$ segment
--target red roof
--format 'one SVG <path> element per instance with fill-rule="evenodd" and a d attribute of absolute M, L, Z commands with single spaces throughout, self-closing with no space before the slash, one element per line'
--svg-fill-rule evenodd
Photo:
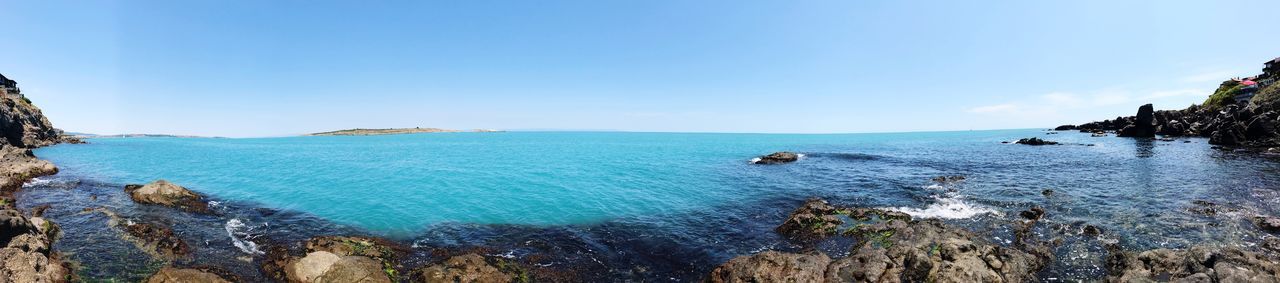
<path fill-rule="evenodd" d="M 1241 84 L 1248 86 L 1254 85 L 1258 84 L 1254 81 L 1250 80 L 1244 80 L 1246 81 L 1242 81 Z"/>

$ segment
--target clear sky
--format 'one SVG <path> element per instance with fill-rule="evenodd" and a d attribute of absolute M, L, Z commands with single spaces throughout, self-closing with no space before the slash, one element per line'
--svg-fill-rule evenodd
<path fill-rule="evenodd" d="M 0 1 L 0 73 L 19 81 L 20 87 L 60 129 L 94 133 L 160 133 L 243 137 L 288 135 L 345 128 L 416 127 L 516 129 L 594 129 L 652 131 L 828 133 L 1021 128 L 1040 128 L 1133 114 L 1141 103 L 1155 103 L 1158 109 L 1180 108 L 1202 101 L 1223 78 L 1259 74 L 1263 62 L 1280 56 L 1280 39 L 1274 22 L 1280 1 L 588 1 Z"/>

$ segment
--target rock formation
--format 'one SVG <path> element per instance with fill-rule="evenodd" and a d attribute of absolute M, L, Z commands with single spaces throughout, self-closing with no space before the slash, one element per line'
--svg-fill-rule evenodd
<path fill-rule="evenodd" d="M 1167 281 L 1180 282 L 1280 282 L 1280 264 L 1274 259 L 1261 254 L 1244 251 L 1234 248 L 1225 248 L 1198 246 L 1183 250 L 1159 249 L 1140 252 L 1119 251 L 1117 247 L 1111 246 L 1105 265 L 1109 271 L 1108 282 L 1163 282 Z"/>
<path fill-rule="evenodd" d="M 292 282 L 398 282 L 398 276 L 396 259 L 399 253 L 389 242 L 377 239 L 358 237 L 315 237 L 305 243 L 305 253 L 301 256 L 291 254 L 287 248 L 278 246 L 270 248 L 263 268 L 266 273 L 277 280 Z"/>
<path fill-rule="evenodd" d="M 145 283 L 231 283 L 232 281 L 226 279 L 210 270 L 191 268 L 184 268 L 164 267 L 147 279 Z"/>
<path fill-rule="evenodd" d="M 10 280 L 4 282 L 67 282 L 72 274 L 69 269 L 64 266 L 59 257 L 51 248 L 55 239 L 48 237 L 52 233 L 51 222 L 40 220 L 35 221 L 12 209 L 0 210 L 0 278 Z"/>
<path fill-rule="evenodd" d="M 758 157 L 751 162 L 754 164 L 778 164 L 794 162 L 798 160 L 800 156 L 799 154 L 791 152 L 777 152 L 764 156 Z"/>
<path fill-rule="evenodd" d="M 414 272 L 414 282 L 435 283 L 458 282 L 509 282 L 518 281 L 519 275 L 502 269 L 489 263 L 486 258 L 474 253 L 451 257 L 443 262 L 426 266 Z"/>
<path fill-rule="evenodd" d="M 1122 137 L 1154 137 L 1156 133 L 1156 129 L 1154 124 L 1154 109 L 1152 104 L 1146 104 L 1141 106 L 1133 120 L 1133 124 L 1128 125 L 1118 131 L 1117 136 Z"/>
<path fill-rule="evenodd" d="M 828 256 L 818 253 L 788 253 L 769 251 L 754 255 L 737 257 L 718 267 L 708 275 L 708 282 L 1026 282 L 1035 280 L 1035 274 L 1053 259 L 1048 248 L 1031 246 L 1019 241 L 1019 249 L 1002 247 L 965 230 L 948 226 L 937 220 L 914 220 L 900 213 L 866 208 L 838 208 L 820 200 L 809 200 L 802 206 L 778 229 L 779 233 L 815 238 L 837 235 L 852 237 L 857 240 L 850 256 L 833 261 Z M 843 215 L 858 223 L 845 223 L 836 215 Z"/>
<path fill-rule="evenodd" d="M 1026 138 L 1020 139 L 1014 143 L 1020 144 L 1036 146 L 1047 145 L 1058 145 L 1058 142 L 1042 140 L 1042 139 L 1034 137 Z"/>
<path fill-rule="evenodd" d="M 125 190 L 130 196 L 132 200 L 138 203 L 159 205 L 173 207 L 183 209 L 188 211 L 205 213 L 209 212 L 207 203 L 204 201 L 202 196 L 181 186 L 176 185 L 164 180 L 160 180 L 144 185 L 138 185 L 136 184 L 126 185 Z"/>

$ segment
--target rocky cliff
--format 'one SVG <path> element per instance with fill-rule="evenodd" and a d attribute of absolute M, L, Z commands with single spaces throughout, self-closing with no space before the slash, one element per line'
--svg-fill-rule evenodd
<path fill-rule="evenodd" d="M 52 163 L 36 158 L 30 149 L 62 142 L 61 131 L 53 127 L 40 110 L 13 88 L 8 90 L 0 100 L 0 140 L 0 264 L 0 277 L 16 282 L 63 282 L 71 280 L 72 274 L 51 247 L 58 235 L 57 225 L 44 219 L 36 212 L 26 215 L 17 210 L 14 205 L 13 194 L 32 178 L 56 173 L 57 169 Z"/>

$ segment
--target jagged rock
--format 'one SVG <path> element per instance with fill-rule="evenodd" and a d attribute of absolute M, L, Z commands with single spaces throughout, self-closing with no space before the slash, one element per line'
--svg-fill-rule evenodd
<path fill-rule="evenodd" d="M 15 210 L 2 210 L 0 214 L 0 238 L 3 244 L 0 248 L 0 281 L 9 282 L 65 282 L 71 273 L 63 266 L 56 253 L 50 251 L 54 240 L 48 237 L 23 216 Z"/>
<path fill-rule="evenodd" d="M 966 180 L 965 176 L 958 175 L 955 175 L 951 176 L 940 176 L 932 178 L 931 180 L 938 183 L 951 183 L 958 182 Z"/>
<path fill-rule="evenodd" d="M 820 282 L 824 280 L 825 274 L 831 260 L 826 254 L 801 254 L 785 253 L 774 251 L 767 251 L 756 255 L 736 257 L 716 268 L 711 272 L 706 281 L 715 283 L 726 282 Z"/>
<path fill-rule="evenodd" d="M 815 239 L 835 234 L 837 229 L 843 222 L 840 218 L 836 216 L 838 212 L 836 208 L 828 204 L 825 200 L 817 199 L 810 199 L 792 213 L 785 222 L 774 230 L 779 233 L 792 238 L 801 239 Z"/>
<path fill-rule="evenodd" d="M 473 253 L 448 258 L 441 263 L 426 266 L 415 272 L 415 278 L 414 282 L 435 283 L 458 282 L 512 282 L 518 275 L 503 270 L 488 263 L 484 257 Z"/>
<path fill-rule="evenodd" d="M 1154 109 L 1152 104 L 1145 104 L 1140 107 L 1135 118 L 1134 123 L 1121 129 L 1116 136 L 1123 137 L 1155 137 L 1156 129 L 1154 123 Z"/>
<path fill-rule="evenodd" d="M 147 279 L 145 283 L 231 283 L 232 281 L 225 279 L 221 276 L 206 270 L 187 268 L 182 269 L 171 267 L 164 267 Z"/>
<path fill-rule="evenodd" d="M 125 190 L 135 202 L 145 204 L 152 204 L 180 208 L 188 211 L 205 213 L 209 212 L 208 205 L 200 194 L 191 191 L 181 186 L 176 185 L 164 180 L 159 180 L 145 185 L 138 185 L 134 184 L 125 186 Z"/>
<path fill-rule="evenodd" d="M 1058 142 L 1048 141 L 1033 137 L 1029 138 L 1024 138 L 1017 141 L 1014 143 L 1020 144 L 1036 146 L 1045 145 L 1055 145 L 1059 144 Z"/>
<path fill-rule="evenodd" d="M 794 162 L 798 160 L 800 156 L 799 154 L 791 152 L 778 152 L 767 155 L 759 157 L 752 161 L 753 164 L 778 164 Z"/>
<path fill-rule="evenodd" d="M 1280 282 L 1280 265 L 1277 265 L 1277 259 L 1269 258 L 1264 255 L 1228 247 L 1224 248 L 1216 247 L 1196 246 L 1186 250 L 1159 249 L 1146 251 L 1140 253 L 1121 251 L 1116 246 L 1108 246 L 1109 254 L 1106 260 L 1106 265 L 1109 275 L 1107 279 L 1111 282 L 1146 282 L 1165 281 L 1188 282 Z"/>

